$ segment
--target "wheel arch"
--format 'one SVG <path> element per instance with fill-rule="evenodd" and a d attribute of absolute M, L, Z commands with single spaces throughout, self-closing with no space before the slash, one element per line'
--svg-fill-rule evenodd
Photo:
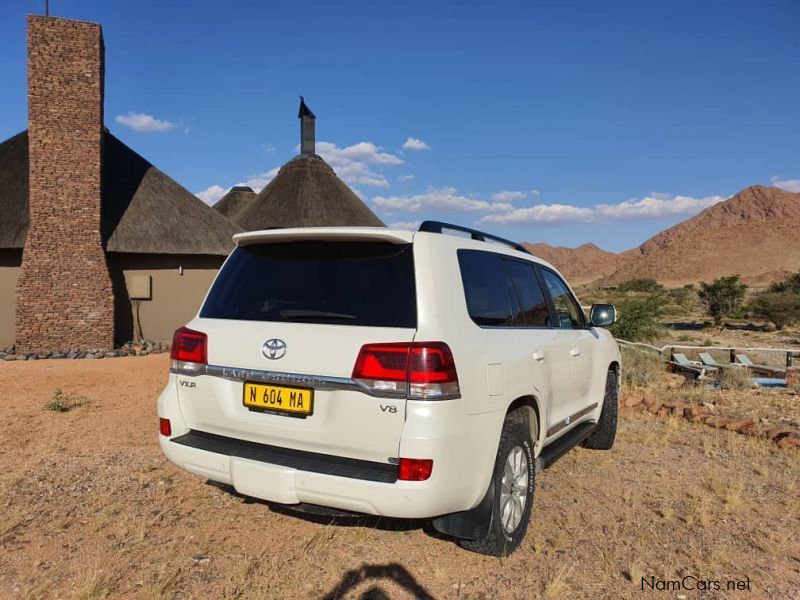
<path fill-rule="evenodd" d="M 618 388 L 621 384 L 621 366 L 619 361 L 613 360 L 609 365 L 607 371 L 613 371 L 615 375 Z"/>
<path fill-rule="evenodd" d="M 515 399 L 509 405 L 506 411 L 506 418 L 511 418 L 521 423 L 529 428 L 531 438 L 534 443 L 534 455 L 536 456 L 541 450 L 545 438 L 544 421 L 542 417 L 542 411 L 537 397 L 533 395 L 526 395 Z"/>

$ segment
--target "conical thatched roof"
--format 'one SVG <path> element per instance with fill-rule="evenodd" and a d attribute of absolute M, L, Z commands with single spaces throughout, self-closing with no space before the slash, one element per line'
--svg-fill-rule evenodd
<path fill-rule="evenodd" d="M 133 253 L 226 255 L 233 246 L 231 237 L 242 230 L 106 131 L 104 135 L 102 183 L 101 229 L 102 239 L 107 251 Z M 0 248 L 23 248 L 28 224 L 28 155 L 27 131 L 0 144 Z"/>
<path fill-rule="evenodd" d="M 334 172 L 332 168 L 317 154 L 301 154 L 284 165 L 276 176 L 258 195 L 255 201 L 238 216 L 237 221 L 247 230 L 257 230 L 275 227 L 358 226 L 385 226 L 382 222 Z"/>
<path fill-rule="evenodd" d="M 253 189 L 248 186 L 234 186 L 212 207 L 233 222 L 242 225 L 238 220 L 238 216 L 255 201 L 256 195 Z"/>

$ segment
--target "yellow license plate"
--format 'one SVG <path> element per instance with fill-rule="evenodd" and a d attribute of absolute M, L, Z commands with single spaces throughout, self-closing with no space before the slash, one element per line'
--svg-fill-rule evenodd
<path fill-rule="evenodd" d="M 256 410 L 284 413 L 291 415 L 305 416 L 313 414 L 313 390 L 309 389 L 288 387 L 265 384 L 244 382 L 244 390 L 243 403 L 246 407 Z"/>

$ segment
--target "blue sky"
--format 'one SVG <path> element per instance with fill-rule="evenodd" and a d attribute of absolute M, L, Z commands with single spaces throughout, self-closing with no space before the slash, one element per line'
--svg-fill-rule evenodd
<path fill-rule="evenodd" d="M 276 2 L 51 0 L 51 15 L 101 22 L 106 40 L 106 122 L 112 132 L 190 190 L 211 201 L 234 183 L 264 184 L 295 153 L 299 140 L 298 95 L 303 94 L 317 116 L 319 151 L 386 222 L 412 225 L 428 217 L 479 227 L 514 239 L 571 246 L 591 241 L 611 250 L 624 250 L 749 185 L 773 183 L 800 192 L 800 3 L 793 0 L 577 2 Z M 43 13 L 44 0 L 0 2 L 0 140 L 26 128 L 25 13 Z"/>

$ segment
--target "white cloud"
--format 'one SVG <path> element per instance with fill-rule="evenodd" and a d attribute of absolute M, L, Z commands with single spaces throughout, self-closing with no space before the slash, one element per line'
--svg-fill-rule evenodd
<path fill-rule="evenodd" d="M 244 186 L 249 186 L 257 193 L 261 191 L 279 172 L 280 168 L 276 167 L 265 172 L 250 176 L 248 179 L 242 182 L 239 182 L 235 185 Z"/>
<path fill-rule="evenodd" d="M 777 187 L 790 192 L 800 193 L 800 179 L 781 179 L 777 176 L 773 176 L 770 180 L 773 186 Z"/>
<path fill-rule="evenodd" d="M 347 147 L 341 148 L 332 143 L 321 141 L 316 143 L 316 152 L 332 167 L 339 177 L 349 184 L 356 184 L 379 187 L 389 187 L 389 181 L 381 172 L 374 169 L 373 165 L 382 166 L 398 166 L 405 163 L 402 159 L 381 149 L 371 142 L 361 142 Z"/>
<path fill-rule="evenodd" d="M 459 194 L 454 187 L 435 188 L 431 187 L 425 193 L 409 196 L 377 196 L 373 198 L 373 202 L 376 207 L 390 211 L 401 211 L 411 213 L 416 213 L 427 210 L 441 210 L 451 212 L 486 212 L 512 210 L 512 205 L 508 203 L 493 203 Z"/>
<path fill-rule="evenodd" d="M 491 199 L 496 202 L 512 202 L 524 199 L 527 195 L 523 192 L 519 191 L 501 191 L 491 195 Z"/>
<path fill-rule="evenodd" d="M 533 197 L 537 197 L 542 193 L 538 190 L 534 189 L 529 192 L 530 197 L 531 196 Z"/>
<path fill-rule="evenodd" d="M 415 221 L 406 221 L 394 222 L 387 225 L 388 228 L 393 229 L 398 229 L 412 231 L 418 231 L 421 221 L 417 220 Z"/>
<path fill-rule="evenodd" d="M 174 128 L 175 124 L 169 121 L 158 119 L 150 115 L 144 113 L 128 112 L 127 115 L 117 115 L 114 120 L 120 124 L 129 127 L 137 132 L 163 132 Z"/>
<path fill-rule="evenodd" d="M 702 210 L 724 200 L 722 196 L 712 196 L 697 198 L 656 193 L 652 193 L 645 198 L 628 200 L 615 204 L 600 204 L 588 207 L 565 204 L 545 204 L 528 207 L 516 207 L 507 212 L 487 215 L 478 220 L 482 224 L 489 223 L 505 225 L 547 223 L 551 224 L 569 222 L 588 222 L 604 220 L 623 220 L 656 218 L 680 215 L 690 216 L 698 213 Z"/>
<path fill-rule="evenodd" d="M 260 192 L 277 174 L 280 169 L 276 167 L 268 171 L 251 176 L 247 180 L 236 183 L 235 186 L 250 186 L 256 193 Z M 224 187 L 215 184 L 195 194 L 199 198 L 207 204 L 212 205 L 218 201 L 230 190 L 232 186 Z"/>
<path fill-rule="evenodd" d="M 339 177 L 351 186 L 355 184 L 389 188 L 389 181 L 382 173 L 376 170 L 375 166 L 384 167 L 399 166 L 405 164 L 402 159 L 381 149 L 371 142 L 364 142 L 341 148 L 332 143 L 321 141 L 316 144 L 317 153 L 330 164 Z M 258 193 L 278 174 L 280 167 L 276 167 L 267 171 L 253 175 L 235 184 L 248 186 Z M 231 188 L 218 185 L 214 185 L 195 194 L 205 202 L 213 205 Z M 270 153 L 274 150 L 274 146 L 262 146 L 264 150 Z M 364 194 L 353 187 L 355 193 L 363 200 Z"/>
<path fill-rule="evenodd" d="M 594 213 L 592 209 L 588 208 L 562 204 L 552 204 L 548 205 L 538 205 L 522 208 L 515 208 L 505 213 L 486 215 L 477 222 L 481 224 L 490 223 L 503 225 L 516 224 L 545 223 L 558 223 L 572 221 L 591 221 Z"/>
<path fill-rule="evenodd" d="M 690 214 L 695 214 L 708 207 L 726 199 L 720 196 L 712 196 L 701 198 L 696 198 L 685 196 L 666 196 L 662 194 L 654 194 L 644 198 L 628 200 L 617 204 L 600 204 L 595 207 L 595 211 L 599 217 L 614 219 L 627 219 L 648 218 Z"/>
<path fill-rule="evenodd" d="M 419 151 L 426 150 L 431 150 L 430 146 L 420 139 L 409 136 L 404 143 L 402 149 Z"/>
<path fill-rule="evenodd" d="M 213 185 L 195 194 L 195 195 L 208 205 L 213 205 L 225 195 L 230 188 L 224 188 L 218 185 Z"/>
<path fill-rule="evenodd" d="M 398 181 L 402 181 L 402 182 L 415 180 L 413 179 L 416 177 L 412 174 L 407 174 L 397 177 Z"/>

